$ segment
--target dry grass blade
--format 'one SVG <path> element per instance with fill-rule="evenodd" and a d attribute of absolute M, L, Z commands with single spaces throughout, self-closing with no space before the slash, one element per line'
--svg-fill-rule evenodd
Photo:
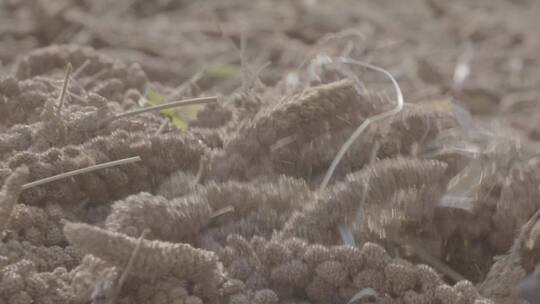
<path fill-rule="evenodd" d="M 66 67 L 65 77 L 64 79 L 62 88 L 58 103 L 57 114 L 59 116 L 64 105 L 65 97 L 71 73 L 73 68 L 71 64 L 72 63 L 68 63 Z"/>
<path fill-rule="evenodd" d="M 364 131 L 370 124 L 394 115 L 398 113 L 403 109 L 404 101 L 402 92 L 400 87 L 396 80 L 391 73 L 384 69 L 368 63 L 362 62 L 347 58 L 340 57 L 334 60 L 340 63 L 351 64 L 366 68 L 380 72 L 389 77 L 396 91 L 397 99 L 396 106 L 390 110 L 370 117 L 363 121 L 363 122 L 354 132 L 345 143 L 344 143 L 328 169 L 322 182 L 319 188 L 320 191 L 324 190 L 328 184 L 337 166 L 347 151 L 353 143 Z"/>
<path fill-rule="evenodd" d="M 171 102 L 149 107 L 142 108 L 118 114 L 117 114 L 110 118 L 105 120 L 102 124 L 106 124 L 118 119 L 137 115 L 149 112 L 159 111 L 161 110 L 178 107 L 203 104 L 212 103 L 217 103 L 218 99 L 218 96 L 212 96 L 208 97 L 203 97 L 187 99 L 176 101 Z"/>
<path fill-rule="evenodd" d="M 348 225 L 344 223 L 338 224 L 338 229 L 343 242 L 348 245 L 355 246 L 356 245 L 352 231 Z M 380 143 L 377 141 L 374 146 L 371 153 L 369 165 L 373 165 L 375 163 L 376 157 L 380 147 Z M 361 206 L 363 206 L 367 200 L 367 196 L 369 184 L 370 176 L 366 182 L 363 191 L 362 195 Z M 357 216 L 358 220 L 362 220 L 362 216 L 359 211 Z"/>
<path fill-rule="evenodd" d="M 109 299 L 108 304 L 112 304 L 116 303 L 117 299 L 126 280 L 140 251 L 141 246 L 142 242 L 150 232 L 147 228 L 142 233 L 138 240 L 137 245 L 133 251 L 128 262 L 128 263 L 123 271 L 121 276 L 119 279 L 112 297 Z"/>
<path fill-rule="evenodd" d="M 230 213 L 235 211 L 235 207 L 233 206 L 228 206 L 226 207 L 225 207 L 216 211 L 211 215 L 211 219 L 214 219 L 226 214 Z"/>
<path fill-rule="evenodd" d="M 91 61 L 88 59 L 87 58 L 72 74 L 72 78 L 76 78 L 90 65 Z"/>
<path fill-rule="evenodd" d="M 136 162 L 142 159 L 138 156 L 132 157 L 124 159 L 113 161 L 95 165 L 88 167 L 75 170 L 63 173 L 56 175 L 25 184 L 22 188 L 24 190 L 34 187 L 42 185 L 59 180 L 94 171 L 112 167 L 126 164 Z"/>

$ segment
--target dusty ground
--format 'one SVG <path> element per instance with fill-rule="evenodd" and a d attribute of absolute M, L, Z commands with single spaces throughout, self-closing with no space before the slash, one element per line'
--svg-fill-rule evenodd
<path fill-rule="evenodd" d="M 540 303 L 537 277 L 540 193 L 539 133 L 540 67 L 540 4 L 531 0 L 291 1 L 49 0 L 0 0 L 0 186 L 0 303 L 348 303 L 477 303 Z M 97 164 L 138 156 L 141 160 L 33 187 L 29 182 Z M 208 104 L 123 116 L 119 114 L 169 101 L 219 95 Z M 354 60 L 379 66 L 394 77 L 406 103 L 399 112 L 371 124 L 375 115 L 395 108 L 397 91 L 387 75 L 355 64 Z M 326 187 L 320 186 L 336 154 L 356 128 L 367 121 L 369 125 L 348 149 Z"/>

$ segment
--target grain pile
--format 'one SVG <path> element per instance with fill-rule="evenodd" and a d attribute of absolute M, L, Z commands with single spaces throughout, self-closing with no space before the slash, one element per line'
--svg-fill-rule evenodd
<path fill-rule="evenodd" d="M 342 9 L 351 3 L 341 0 L 332 5 L 277 1 L 269 14 L 265 1 L 248 4 L 232 0 L 225 6 L 214 1 L 208 8 L 184 1 L 120 1 L 109 8 L 108 1 L 9 1 L 0 6 L 0 47 L 12 43 L 0 52 L 0 113 L 0 304 L 168 303 L 183 304 L 214 303 L 246 304 L 303 303 L 422 303 L 459 304 L 518 303 L 521 297 L 535 304 L 539 255 L 540 169 L 537 152 L 537 126 L 531 118 L 538 110 L 527 105 L 536 98 L 540 72 L 525 66 L 501 73 L 502 55 L 485 56 L 486 49 L 511 50 L 514 58 L 534 62 L 530 54 L 540 49 L 519 24 L 504 23 L 497 27 L 482 17 L 486 11 L 512 7 L 514 13 L 523 11 L 502 0 L 476 11 L 438 1 L 411 1 L 414 10 L 431 12 L 423 20 L 435 26 L 423 33 L 416 20 L 405 18 L 402 31 L 394 22 L 381 23 L 379 9 L 390 17 L 396 8 L 362 4 L 367 13 L 359 17 Z M 372 124 L 373 116 L 395 108 L 394 88 L 373 73 L 334 59 L 360 57 L 390 68 L 407 103 L 397 114 Z M 344 155 L 327 187 L 318 187 L 344 141 L 363 123 L 370 123 Z M 196 98 L 212 101 L 188 110 L 137 111 L 163 101 Z M 41 184 L 42 179 L 115 161 L 121 164 Z M 240 32 L 236 16 L 247 11 L 262 18 L 250 31 Z M 450 20 L 468 17 L 478 20 L 466 31 Z M 487 71 L 485 77 L 457 72 L 459 65 Z M 447 47 L 436 61 L 427 56 L 432 45 Z M 198 20 L 213 17 L 221 27 L 213 27 Z M 471 62 L 468 43 L 472 43 L 478 58 Z M 182 19 L 181 26 L 172 26 L 174 17 Z M 204 71 L 192 62 L 207 62 Z M 196 43 L 206 43 L 212 47 L 196 48 Z M 411 60 L 400 62 L 397 53 Z M 501 35 L 490 35 L 494 27 Z M 247 50 L 246 39 L 253 45 Z"/>

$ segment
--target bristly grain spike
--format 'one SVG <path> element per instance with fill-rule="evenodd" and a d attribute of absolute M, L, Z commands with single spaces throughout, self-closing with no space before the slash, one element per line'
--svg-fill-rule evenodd
<path fill-rule="evenodd" d="M 32 182 L 23 185 L 22 189 L 25 190 L 34 187 L 42 185 L 55 181 L 94 171 L 112 167 L 126 164 L 139 161 L 142 159 L 138 156 L 132 157 L 114 161 L 98 164 L 89 167 L 78 169 L 63 173 L 53 176 L 45 178 Z"/>
<path fill-rule="evenodd" d="M 117 299 L 119 296 L 122 288 L 127 279 L 130 272 L 133 267 L 133 265 L 139 254 L 143 240 L 145 239 L 150 232 L 150 229 L 145 229 L 141 234 L 137 242 L 137 244 L 131 255 L 129 260 L 120 277 L 116 285 L 113 295 L 108 302 L 110 304 L 115 304 Z"/>

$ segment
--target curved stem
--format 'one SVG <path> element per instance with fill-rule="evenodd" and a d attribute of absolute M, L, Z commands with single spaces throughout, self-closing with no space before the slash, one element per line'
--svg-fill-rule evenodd
<path fill-rule="evenodd" d="M 353 64 L 385 74 L 391 81 L 396 91 L 397 100 L 394 108 L 390 110 L 370 117 L 363 121 L 363 122 L 354 132 L 342 146 L 328 169 L 320 186 L 319 191 L 325 190 L 333 174 L 339 163 L 347 151 L 355 141 L 371 123 L 373 123 L 394 115 L 398 113 L 403 109 L 404 101 L 401 89 L 392 74 L 386 70 L 377 66 L 371 64 L 343 57 L 339 57 L 335 60 L 340 63 Z"/>

